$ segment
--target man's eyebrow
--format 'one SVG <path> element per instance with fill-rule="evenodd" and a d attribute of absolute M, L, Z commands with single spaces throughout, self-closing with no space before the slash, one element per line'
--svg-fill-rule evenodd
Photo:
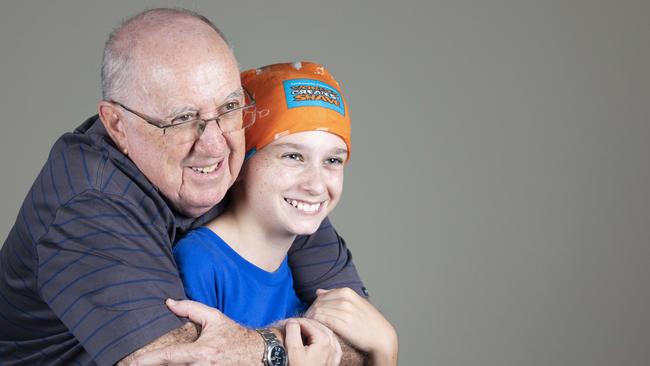
<path fill-rule="evenodd" d="M 243 88 L 241 87 L 235 91 L 231 93 L 225 98 L 226 100 L 233 97 L 241 97 L 243 94 Z"/>
<path fill-rule="evenodd" d="M 230 102 L 229 99 L 236 98 L 240 99 L 243 95 L 243 88 L 240 87 L 239 89 L 231 93 L 225 97 L 223 103 L 220 104 L 216 107 L 220 107 Z"/>
<path fill-rule="evenodd" d="M 180 106 L 173 109 L 165 118 L 168 119 L 174 118 L 183 113 L 188 112 L 198 113 L 200 111 L 196 107 L 188 105 Z M 217 106 L 217 108 L 223 105 L 228 103 L 228 99 L 237 98 L 241 98 L 243 94 L 243 88 L 240 87 L 226 96 L 223 103 Z"/>
<path fill-rule="evenodd" d="M 171 119 L 176 117 L 183 113 L 190 112 L 198 113 L 198 111 L 195 107 L 185 105 L 187 106 L 180 106 L 173 109 L 165 118 L 167 119 Z"/>

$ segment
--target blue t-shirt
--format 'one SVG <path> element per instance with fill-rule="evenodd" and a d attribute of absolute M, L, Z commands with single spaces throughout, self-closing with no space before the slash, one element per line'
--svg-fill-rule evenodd
<path fill-rule="evenodd" d="M 177 243 L 173 250 L 175 258 L 188 298 L 216 308 L 235 321 L 246 326 L 256 328 L 263 327 L 279 320 L 295 316 L 304 310 L 304 306 L 294 291 L 292 275 L 285 257 L 280 267 L 274 272 L 267 272 L 243 258 L 215 233 L 208 228 L 202 227 L 191 231 Z"/>

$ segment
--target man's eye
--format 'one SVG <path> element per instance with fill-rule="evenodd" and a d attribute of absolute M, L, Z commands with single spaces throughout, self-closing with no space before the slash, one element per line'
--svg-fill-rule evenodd
<path fill-rule="evenodd" d="M 222 110 L 223 108 L 223 112 L 226 112 L 234 110 L 238 108 L 240 103 L 236 101 L 231 101 L 233 102 L 229 102 L 223 105 Z"/>
<path fill-rule="evenodd" d="M 288 154 L 283 154 L 282 157 L 285 158 L 297 161 L 304 161 L 303 157 L 301 154 L 297 153 L 286 153 Z"/>
<path fill-rule="evenodd" d="M 173 119 L 172 124 L 177 124 L 187 122 L 196 119 L 196 114 L 194 113 L 185 113 Z"/>

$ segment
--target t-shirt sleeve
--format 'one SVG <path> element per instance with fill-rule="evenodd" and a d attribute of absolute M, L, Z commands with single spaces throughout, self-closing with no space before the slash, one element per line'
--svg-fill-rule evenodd
<path fill-rule="evenodd" d="M 200 302 L 211 307 L 218 308 L 217 295 L 217 285 L 214 270 L 214 265 L 204 246 L 205 243 L 199 242 L 191 232 L 189 235 L 179 241 L 174 248 L 174 257 L 176 261 L 181 279 L 183 283 L 186 295 L 189 299 Z"/>
<path fill-rule="evenodd" d="M 60 207 L 50 228 L 37 242 L 38 262 L 38 289 L 42 297 L 80 343 L 99 365 L 111 365 L 170 331 L 183 325 L 185 321 L 181 320 L 168 310 L 164 304 L 166 298 L 184 299 L 184 291 L 173 260 L 169 236 L 138 205 L 120 197 L 90 191 L 76 196 L 73 200 Z"/>
<path fill-rule="evenodd" d="M 291 268 L 296 292 L 303 302 L 310 305 L 315 298 L 315 291 L 319 288 L 326 289 L 348 287 L 354 290 L 363 297 L 367 297 L 368 293 L 360 278 L 352 260 L 352 256 L 343 238 L 338 235 L 328 218 L 326 218 L 314 234 L 307 236 L 300 236 L 296 238 L 289 252 L 289 264 Z"/>

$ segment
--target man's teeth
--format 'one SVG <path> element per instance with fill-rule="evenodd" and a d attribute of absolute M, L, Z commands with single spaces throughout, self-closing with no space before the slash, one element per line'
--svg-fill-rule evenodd
<path fill-rule="evenodd" d="M 191 167 L 191 169 L 197 172 L 205 174 L 211 173 L 213 171 L 217 168 L 219 164 L 215 164 L 215 165 L 204 167 Z"/>
<path fill-rule="evenodd" d="M 312 204 L 296 201 L 298 200 L 293 200 L 285 199 L 286 203 L 287 202 L 299 210 L 306 212 L 313 212 L 317 211 L 320 207 L 321 203 L 320 202 L 318 203 Z"/>

